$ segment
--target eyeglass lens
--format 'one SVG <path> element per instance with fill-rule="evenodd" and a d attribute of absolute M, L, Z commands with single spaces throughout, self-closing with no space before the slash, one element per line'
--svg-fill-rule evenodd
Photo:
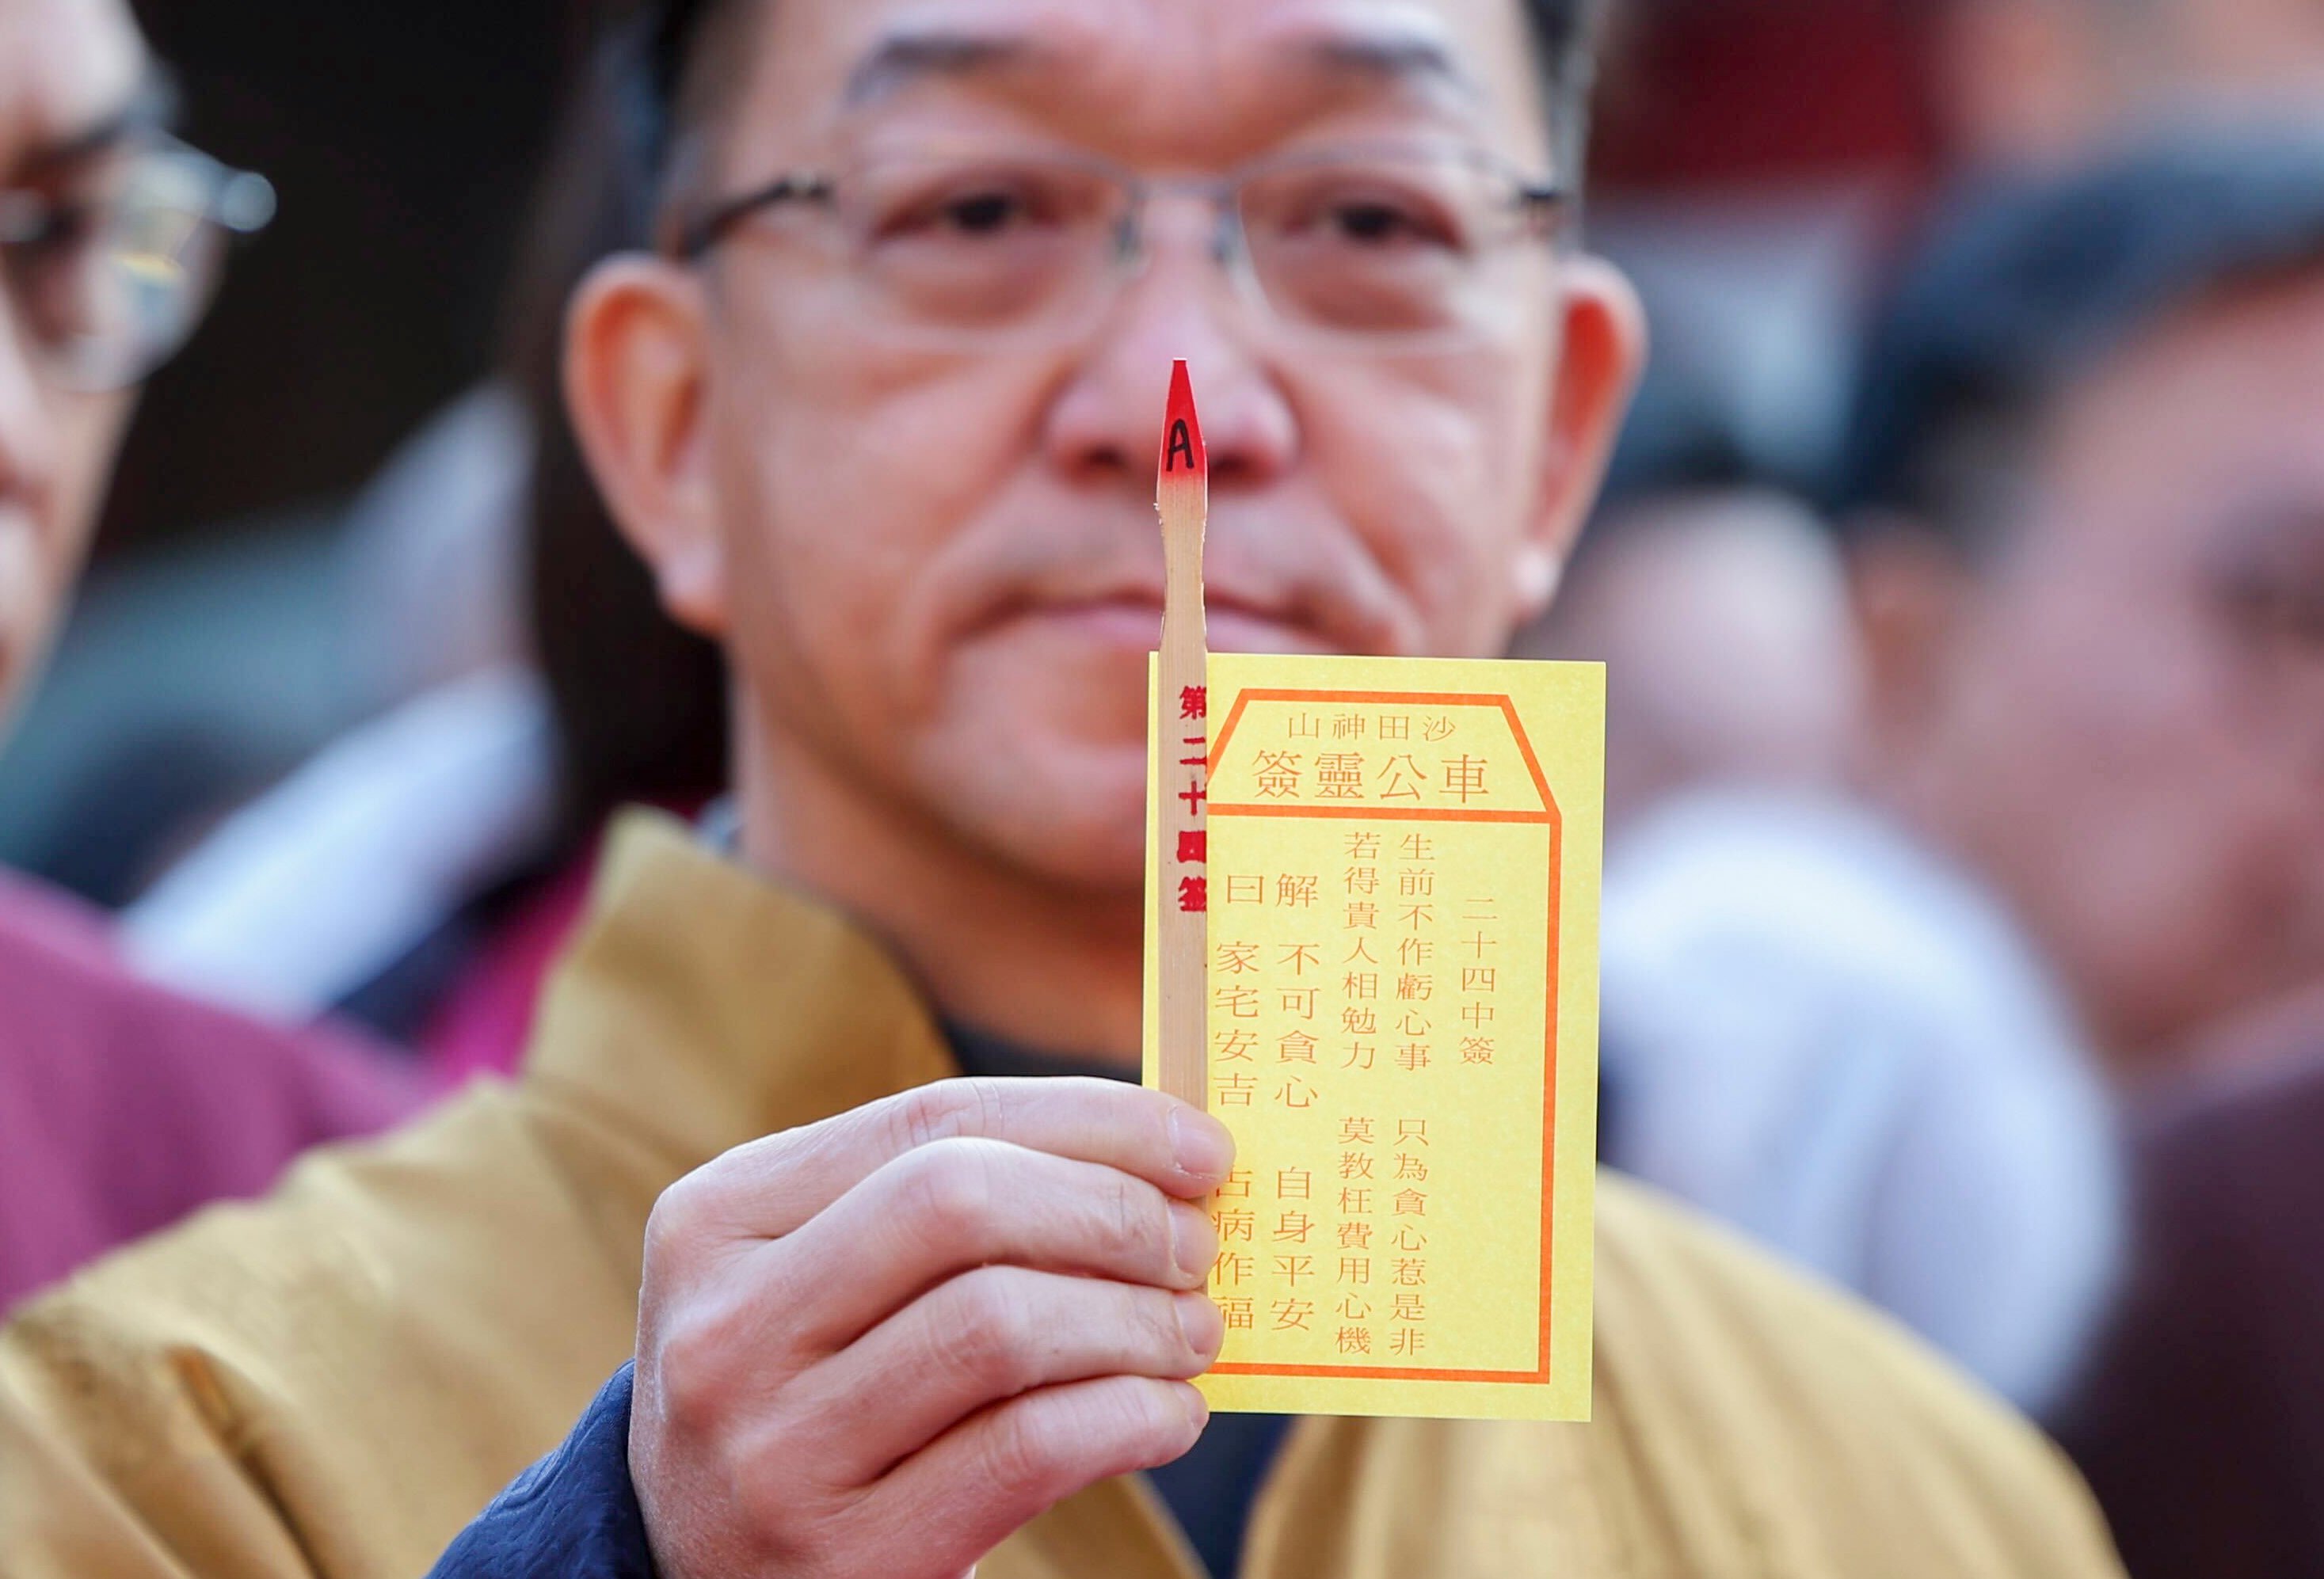
<path fill-rule="evenodd" d="M 5 251 L 5 276 L 25 329 L 60 381 L 74 388 L 110 388 L 137 381 L 176 350 L 198 320 L 217 283 L 227 234 L 217 216 L 223 172 L 198 155 L 169 149 L 139 149 L 104 161 L 63 190 L 44 197 L 45 217 L 29 234 L 13 238 Z"/>

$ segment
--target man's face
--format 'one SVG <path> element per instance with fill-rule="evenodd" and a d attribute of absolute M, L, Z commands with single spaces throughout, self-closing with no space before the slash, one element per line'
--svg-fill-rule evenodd
<path fill-rule="evenodd" d="M 1561 390 L 1562 275 L 1538 237 L 1508 271 L 1520 283 L 1460 345 L 1395 349 L 1296 340 L 1238 290 L 1213 253 L 1208 205 L 1177 193 L 1148 210 L 1148 264 L 1081 334 L 1044 344 L 929 345 L 867 327 L 858 279 L 818 250 L 798 216 L 741 230 L 702 269 L 702 414 L 669 443 L 699 445 L 700 491 L 716 502 L 719 565 L 672 601 L 727 640 L 762 748 L 1009 863 L 1066 882 L 1126 889 L 1141 871 L 1147 656 L 1157 644 L 1163 560 L 1153 500 L 1161 413 L 1173 358 L 1190 360 L 1213 469 L 1207 572 L 1214 650 L 1498 656 L 1515 625 L 1544 601 L 1626 387 L 1637 337 L 1618 285 L 1600 287 L 1619 325 L 1578 354 L 1597 381 Z M 1285 153 L 1404 144 L 1480 150 L 1537 179 L 1552 169 L 1522 14 L 1512 0 L 779 0 L 755 37 L 756 63 L 706 183 L 722 194 L 874 156 L 1000 143 L 1065 150 L 1157 178 L 1213 175 Z"/>
<path fill-rule="evenodd" d="M 79 569 L 131 403 L 128 395 L 68 393 L 51 380 L 10 296 L 0 292 L 0 716 L 36 667 Z M 82 173 L 77 152 L 88 139 L 118 121 L 136 96 L 147 68 L 142 44 L 126 10 L 117 0 L 0 0 L 0 190 L 26 189 L 48 197 L 68 194 Z"/>
<path fill-rule="evenodd" d="M 2324 8 L 2310 0 L 1948 0 L 1930 54 L 1938 113 L 1959 153 L 1978 160 L 2054 161 L 2080 157 L 2130 124 L 2218 111 L 2309 115 L 2324 84 Z"/>
<path fill-rule="evenodd" d="M 1919 755 L 1938 785 L 1938 817 L 2028 917 L 2108 1044 L 2132 1059 L 2164 1052 L 2219 1014 L 2324 971 L 2324 278 L 2311 274 L 2186 313 L 2109 361 L 2062 404 L 2037 469 L 2029 516 L 1966 595 Z"/>
<path fill-rule="evenodd" d="M 2137 52 L 2164 97 L 2178 93 L 2231 100 L 2273 97 L 2285 108 L 2301 109 L 2301 96 L 2311 95 L 2324 80 L 2324 12 L 2310 0 L 2174 0 L 2158 7 L 2144 32 L 2144 49 Z"/>

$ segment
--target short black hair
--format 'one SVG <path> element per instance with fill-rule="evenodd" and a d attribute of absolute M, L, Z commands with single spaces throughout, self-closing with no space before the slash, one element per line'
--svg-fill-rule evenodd
<path fill-rule="evenodd" d="M 696 61 L 696 47 L 714 31 L 711 24 L 733 6 L 765 0 L 648 0 L 632 27 L 630 46 L 639 51 L 640 105 L 645 149 L 654 169 L 666 171 Z M 1579 182 L 1596 22 L 1606 0 L 1519 0 L 1527 20 L 1539 78 L 1558 154 L 1572 169 L 1572 182 Z"/>
<path fill-rule="evenodd" d="M 2179 313 L 2227 291 L 2324 264 L 2324 132 L 2250 124 L 2180 128 L 2136 141 L 2069 172 L 1975 183 L 1942 205 L 1874 325 L 1831 502 L 1841 521 L 1906 518 L 1973 550 L 2003 528 L 2043 418 L 2102 358 Z"/>

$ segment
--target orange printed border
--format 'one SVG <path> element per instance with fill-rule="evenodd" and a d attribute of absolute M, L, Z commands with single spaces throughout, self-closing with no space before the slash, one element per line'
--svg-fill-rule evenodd
<path fill-rule="evenodd" d="M 1550 833 L 1545 1068 L 1543 1095 L 1543 1159 L 1537 1365 L 1532 1372 L 1388 1367 L 1240 1363 L 1213 1365 L 1211 1374 L 1259 1377 L 1547 1385 L 1552 1380 L 1555 1135 L 1563 821 L 1513 700 L 1508 694 L 1311 691 L 1293 689 L 1254 689 L 1240 692 L 1212 749 L 1209 770 L 1213 784 L 1228 745 L 1250 702 L 1293 702 L 1345 705 L 1498 707 L 1508 724 L 1545 809 L 1537 812 L 1471 811 L 1448 808 L 1408 808 L 1222 805 L 1212 800 L 1210 816 L 1532 824 L 1545 827 Z"/>

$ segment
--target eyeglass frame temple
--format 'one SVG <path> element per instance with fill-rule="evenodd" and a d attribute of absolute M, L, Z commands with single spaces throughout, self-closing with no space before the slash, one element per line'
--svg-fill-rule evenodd
<path fill-rule="evenodd" d="M 809 172 L 789 172 L 763 186 L 723 201 L 690 221 L 679 224 L 663 249 L 674 260 L 687 263 L 697 263 L 728 237 L 742 222 L 763 211 L 791 202 L 829 202 L 836 195 L 835 176 Z"/>
<path fill-rule="evenodd" d="M 279 212 L 279 194 L 272 182 L 261 173 L 232 166 L 164 130 L 153 129 L 138 133 L 156 153 L 189 163 L 201 172 L 205 188 L 200 217 L 241 242 L 255 236 L 270 227 Z M 0 248 L 14 247 L 29 238 L 0 234 Z M 246 199 L 239 206 L 233 199 L 238 192 Z"/>

